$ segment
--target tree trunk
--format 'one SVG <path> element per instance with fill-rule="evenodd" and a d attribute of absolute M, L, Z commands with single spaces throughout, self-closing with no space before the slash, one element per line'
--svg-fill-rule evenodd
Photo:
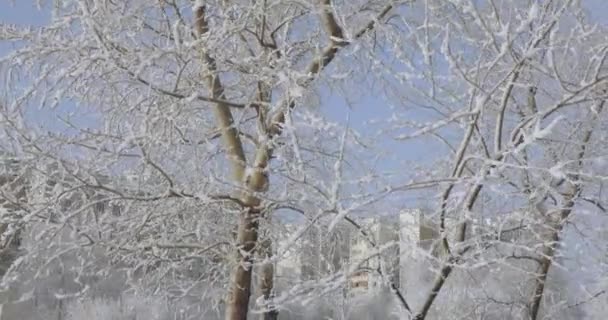
<path fill-rule="evenodd" d="M 574 183 L 568 193 L 564 195 L 565 204 L 558 212 L 557 222 L 548 221 L 551 231 L 547 239 L 549 243 L 545 248 L 541 257 L 540 272 L 536 279 L 534 291 L 530 308 L 530 320 L 537 320 L 546 285 L 547 278 L 559 243 L 562 231 L 569 217 L 572 213 L 575 203 L 575 198 L 582 192 L 582 186 L 576 181 L 580 178 L 576 175 L 572 177 Z M 604 107 L 605 101 L 601 101 L 596 108 L 596 113 L 592 115 L 590 120 L 591 126 L 584 134 L 581 143 L 581 149 L 576 157 L 576 161 L 579 170 L 583 166 L 582 162 L 585 156 L 586 149 L 591 139 L 593 132 L 593 125 L 597 122 L 598 118 Z M 548 218 L 551 219 L 550 215 Z"/>
<path fill-rule="evenodd" d="M 253 255 L 258 236 L 258 222 L 259 212 L 258 207 L 260 200 L 246 193 L 242 195 L 243 201 L 243 209 L 238 220 L 236 240 L 238 248 L 235 252 L 236 265 L 231 276 L 226 306 L 225 320 L 246 320 L 247 316 L 251 287 Z M 224 145 L 232 170 L 232 177 L 235 184 L 240 185 L 245 184 L 245 187 L 253 186 L 252 191 L 258 191 L 252 180 L 259 181 L 258 177 L 250 177 L 250 181 L 245 181 L 246 158 L 239 135 L 234 125 L 234 121 L 229 105 L 222 103 L 215 103 L 214 112 L 222 137 Z M 209 69 L 211 75 L 207 77 L 208 84 L 214 98 L 220 98 L 224 100 L 224 89 L 217 71 L 215 60 L 205 52 L 203 47 L 203 57 Z M 205 6 L 198 6 L 194 8 L 195 25 L 196 31 L 199 37 L 206 34 L 209 30 L 205 15 Z"/>
<path fill-rule="evenodd" d="M 272 242 L 270 238 L 265 239 L 260 241 L 260 250 L 259 254 L 261 258 L 265 260 L 260 269 L 259 289 L 262 296 L 267 301 L 273 297 L 274 281 L 274 265 L 266 259 L 272 258 Z M 262 314 L 260 318 L 262 320 L 276 320 L 278 317 L 278 310 L 276 310 L 272 304 L 265 305 L 267 311 Z"/>
<path fill-rule="evenodd" d="M 240 250 L 244 253 L 240 254 L 237 250 L 237 265 L 234 270 L 231 278 L 230 287 L 228 295 L 227 306 L 225 317 L 226 320 L 245 320 L 247 317 L 251 288 L 253 254 L 258 235 L 258 212 L 252 211 L 246 211 L 241 214 L 238 225 L 237 238 L 237 243 Z"/>
<path fill-rule="evenodd" d="M 559 224 L 551 235 L 550 244 L 543 251 L 543 256 L 541 259 L 540 271 L 538 276 L 535 281 L 535 287 L 530 308 L 530 319 L 535 320 L 537 319 L 545 288 L 548 275 L 559 240 L 559 234 L 564 225 L 560 222 Z M 569 211 L 569 209 L 564 209 Z"/>
<path fill-rule="evenodd" d="M 234 126 L 234 122 L 229 104 L 225 103 L 224 89 L 219 77 L 215 60 L 202 49 L 203 57 L 211 75 L 207 79 L 213 98 L 218 99 L 214 109 L 216 118 L 232 168 L 232 173 L 235 184 L 244 186 L 245 191 L 241 195 L 244 210 L 239 218 L 237 230 L 237 248 L 235 252 L 237 264 L 231 277 L 225 315 L 225 320 L 246 320 L 251 290 L 253 253 L 258 240 L 260 210 L 259 206 L 261 202 L 254 194 L 267 191 L 269 182 L 267 173 L 268 165 L 272 152 L 271 142 L 274 137 L 281 134 L 281 130 L 285 120 L 285 112 L 294 105 L 288 96 L 277 108 L 278 112 L 267 118 L 266 110 L 259 109 L 258 114 L 261 128 L 266 136 L 263 142 L 257 146 L 251 172 L 246 176 L 247 162 L 238 132 Z M 310 64 L 307 69 L 310 77 L 303 86 L 308 86 L 312 81 L 335 57 L 339 50 L 350 43 L 343 38 L 343 32 L 332 13 L 330 0 L 324 0 L 320 3 L 323 7 L 323 20 L 325 27 L 332 39 L 329 45 Z M 193 8 L 195 21 L 195 31 L 200 38 L 210 30 L 205 15 L 205 6 L 199 4 Z M 376 17 L 354 34 L 353 39 L 357 39 L 374 29 L 377 23 L 387 15 L 393 8 L 393 4 L 387 4 Z M 266 278 L 264 284 L 270 295 L 271 289 L 273 272 L 272 268 L 266 268 L 262 278 Z M 260 90 L 260 96 L 266 95 L 269 100 L 271 91 L 266 90 Z M 269 319 L 276 319 L 276 311 L 268 313 Z"/>

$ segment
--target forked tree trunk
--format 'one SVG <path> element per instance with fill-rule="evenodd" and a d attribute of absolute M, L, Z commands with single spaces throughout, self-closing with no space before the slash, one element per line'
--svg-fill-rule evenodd
<path fill-rule="evenodd" d="M 235 252 L 235 259 L 236 265 L 231 276 L 228 295 L 226 302 L 225 320 L 247 320 L 247 315 L 251 290 L 253 256 L 258 237 L 258 224 L 260 199 L 252 195 L 256 192 L 261 192 L 267 187 L 268 181 L 265 171 L 268 157 L 266 149 L 258 150 L 253 169 L 250 176 L 245 177 L 247 163 L 241 140 L 235 127 L 233 117 L 229 105 L 222 103 L 215 103 L 214 110 L 216 120 L 221 133 L 225 149 L 231 166 L 232 176 L 235 184 L 244 186 L 246 191 L 241 194 L 243 207 L 238 220 L 236 240 L 238 248 Z M 224 89 L 217 72 L 217 67 L 214 59 L 202 47 L 204 59 L 211 75 L 207 76 L 207 81 L 213 97 L 225 100 Z M 205 15 L 205 6 L 194 7 L 195 26 L 198 37 L 205 35 L 209 30 Z"/>
<path fill-rule="evenodd" d="M 272 152 L 270 142 L 275 136 L 280 135 L 286 117 L 285 112 L 295 104 L 287 97 L 277 107 L 278 112 L 271 116 L 266 114 L 265 110 L 258 110 L 260 123 L 267 137 L 264 142 L 257 146 L 251 172 L 246 175 L 247 162 L 238 132 L 235 127 L 230 107 L 227 103 L 217 102 L 214 107 L 215 116 L 224 142 L 224 146 L 232 168 L 232 173 L 235 184 L 243 186 L 245 191 L 241 195 L 243 209 L 238 221 L 237 234 L 236 266 L 231 276 L 225 314 L 225 320 L 246 320 L 251 292 L 252 266 L 254 252 L 258 239 L 260 211 L 260 199 L 253 195 L 267 190 L 269 181 L 267 173 L 268 165 Z M 310 78 L 303 86 L 307 86 L 335 57 L 338 51 L 350 43 L 343 38 L 343 32 L 333 15 L 331 0 L 322 0 L 320 4 L 323 10 L 322 16 L 326 31 L 330 37 L 330 42 L 327 46 L 310 64 L 307 69 Z M 201 48 L 203 52 L 202 56 L 211 74 L 207 79 L 213 98 L 225 101 L 224 89 L 217 72 L 216 61 Z M 194 13 L 196 34 L 200 37 L 204 36 L 209 30 L 205 15 L 205 6 L 194 6 Z M 393 4 L 387 4 L 377 16 L 355 33 L 352 40 L 358 39 L 374 28 L 378 22 L 386 16 L 393 8 Z M 270 296 L 271 290 L 273 273 L 271 268 L 266 267 L 263 278 L 265 290 Z M 276 312 L 267 312 L 264 316 L 276 317 Z M 261 90 L 260 94 L 268 94 L 265 90 Z"/>

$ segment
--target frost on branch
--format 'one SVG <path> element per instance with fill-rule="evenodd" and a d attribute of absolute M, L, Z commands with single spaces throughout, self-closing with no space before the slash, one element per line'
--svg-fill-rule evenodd
<path fill-rule="evenodd" d="M 608 118 L 605 111 L 607 31 L 588 16 L 584 1 L 426 1 L 136 1 L 66 1 L 52 8 L 52 20 L 29 26 L 27 22 L 1 26 L 0 86 L 4 89 L 0 104 L 0 271 L 3 275 L 2 312 L 49 319 L 95 317 L 103 313 L 118 317 L 243 320 L 246 316 L 270 319 L 465 319 L 603 319 L 607 268 L 606 202 Z M 199 32 L 195 32 L 194 13 L 199 14 Z"/>

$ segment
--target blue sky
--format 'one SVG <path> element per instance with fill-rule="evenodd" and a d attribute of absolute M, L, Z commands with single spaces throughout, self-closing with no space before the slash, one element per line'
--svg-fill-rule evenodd
<path fill-rule="evenodd" d="M 37 0 L 0 0 L 0 22 L 21 25 L 33 25 L 37 26 L 46 24 L 50 19 L 51 14 L 50 5 L 51 1 Z M 363 123 L 372 117 L 377 117 L 381 115 L 378 111 L 385 108 L 377 108 L 379 104 L 385 103 L 373 96 L 369 96 L 359 101 L 354 105 L 347 105 L 346 101 L 335 96 L 325 96 L 322 102 L 323 108 L 329 117 L 337 121 L 344 121 L 346 112 L 350 114 L 351 122 L 353 126 L 357 126 Z M 607 23 L 608 0 L 581 0 L 592 18 L 603 24 Z M 6 54 L 11 46 L 4 43 L 0 42 L 0 55 Z M 36 8 L 36 2 L 43 2 L 45 6 L 42 11 Z"/>
<path fill-rule="evenodd" d="M 49 21 L 50 17 L 50 12 L 47 10 L 38 10 L 36 7 L 36 1 L 22 0 L 17 0 L 13 1 L 7 0 L 1 0 L 0 5 L 0 20 L 4 23 L 10 23 L 22 25 L 24 24 L 35 25 L 42 25 Z"/>
<path fill-rule="evenodd" d="M 388 108 L 378 106 L 386 104 L 382 99 L 368 95 L 357 101 L 355 105 L 349 106 L 344 99 L 337 95 L 327 94 L 322 97 L 322 109 L 328 118 L 338 122 L 344 122 L 346 114 L 350 114 L 350 122 L 356 129 L 364 131 L 369 129 L 365 124 L 369 118 L 378 118 L 384 115 L 389 115 Z M 0 22 L 21 25 L 43 25 L 50 20 L 50 10 L 47 8 L 41 11 L 35 9 L 35 1 L 23 0 L 10 1 L 6 0 L 0 0 Z M 433 152 L 425 141 L 418 140 L 405 143 L 392 141 L 385 142 L 383 146 L 377 146 L 385 151 L 380 170 L 403 168 L 399 161 L 408 160 L 419 162 L 426 158 L 429 152 Z M 32 108 L 29 113 L 32 119 L 50 126 L 57 121 L 55 116 L 74 110 L 74 105 L 65 103 L 56 110 L 40 110 Z M 589 16 L 601 24 L 608 25 L 608 0 L 581 0 L 583 5 L 587 8 Z M 10 45 L 0 42 L 0 55 L 6 54 L 10 49 Z M 408 201 L 404 203 L 414 206 L 415 200 Z"/>
<path fill-rule="evenodd" d="M 359 131 L 368 132 L 378 129 L 369 126 L 366 122 L 370 119 L 390 116 L 391 111 L 385 106 L 386 102 L 379 98 L 372 95 L 364 95 L 353 104 L 348 104 L 343 97 L 324 91 L 321 102 L 321 109 L 328 118 L 337 122 L 344 122 L 348 113 L 350 117 L 350 125 Z M 434 142 L 430 146 L 428 140 L 414 140 L 405 142 L 386 141 L 376 147 L 383 153 L 383 160 L 380 169 L 389 170 L 403 168 L 402 161 L 408 161 L 421 162 L 430 155 L 434 153 L 439 144 Z M 51 14 L 49 6 L 50 1 L 46 1 L 46 7 L 41 10 L 36 9 L 36 1 L 24 0 L 9 1 L 5 0 L 0 0 L 0 22 L 21 25 L 33 25 L 38 26 L 46 24 L 50 19 Z M 56 110 L 41 110 L 35 107 L 30 107 L 27 113 L 30 119 L 42 126 L 52 129 L 63 128 L 62 123 L 57 119 L 57 115 L 64 115 L 78 110 L 71 102 L 62 103 Z M 583 5 L 586 6 L 591 17 L 600 23 L 606 24 L 606 12 L 608 12 L 608 0 L 582 0 Z M 94 126 L 95 118 L 91 114 L 84 115 L 76 115 L 78 122 L 88 126 Z M 0 56 L 9 52 L 11 46 L 0 42 Z"/>
<path fill-rule="evenodd" d="M 378 118 L 385 112 L 389 115 L 387 108 L 381 107 L 385 102 L 373 96 L 367 96 L 353 104 L 348 105 L 346 101 L 335 95 L 327 95 L 322 98 L 322 110 L 331 119 L 340 122 L 344 121 L 347 113 L 350 114 L 351 125 L 358 129 L 364 129 L 364 122 L 372 118 Z M 41 10 L 36 9 L 36 1 L 24 0 L 12 1 L 0 0 L 0 22 L 21 25 L 31 25 L 38 26 L 46 24 L 50 20 L 51 14 L 49 6 L 50 2 L 46 0 L 46 7 Z M 44 122 L 44 125 L 53 128 L 58 114 L 62 115 L 73 110 L 69 103 L 64 103 L 55 110 L 29 110 L 33 120 Z M 12 47 L 10 44 L 0 43 L 0 54 L 5 55 Z M 407 153 L 406 157 L 412 160 L 416 160 L 421 157 L 420 153 Z M 57 128 L 62 126 L 60 122 L 57 122 Z"/>

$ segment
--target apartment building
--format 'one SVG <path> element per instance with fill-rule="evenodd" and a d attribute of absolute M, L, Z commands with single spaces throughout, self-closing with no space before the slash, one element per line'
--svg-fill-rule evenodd
<path fill-rule="evenodd" d="M 366 218 L 362 222 L 362 226 L 367 231 L 368 237 L 357 237 L 353 239 L 350 254 L 351 261 L 366 260 L 362 267 L 351 279 L 350 287 L 354 294 L 375 287 L 392 284 L 398 287 L 402 286 L 406 278 L 405 273 L 410 262 L 414 259 L 419 258 L 421 253 L 428 254 L 438 254 L 437 247 L 439 236 L 439 228 L 419 209 L 408 209 L 400 211 L 398 215 Z M 373 239 L 373 244 L 369 239 Z"/>
<path fill-rule="evenodd" d="M 373 217 L 362 219 L 360 225 L 362 229 L 357 234 L 353 236 L 350 248 L 350 262 L 358 266 L 358 271 L 351 277 L 350 282 L 351 293 L 355 294 L 367 290 L 372 287 L 380 286 L 384 283 L 389 281 L 395 283 L 399 283 L 399 261 L 400 250 L 399 227 L 399 221 L 397 216 L 384 216 L 382 217 Z"/>
<path fill-rule="evenodd" d="M 407 263 L 421 251 L 434 250 L 439 235 L 438 228 L 425 217 L 420 209 L 401 210 L 400 214 L 361 218 L 357 220 L 357 226 L 344 222 L 329 233 L 325 228 L 325 224 L 319 223 L 308 227 L 299 240 L 295 242 L 279 260 L 276 266 L 276 275 L 279 281 L 285 283 L 319 279 L 336 271 L 357 270 L 349 278 L 348 288 L 351 295 L 355 295 L 373 288 L 393 284 L 400 287 Z M 302 229 L 306 225 L 295 223 L 284 225 L 285 239 Z"/>
<path fill-rule="evenodd" d="M 300 237 L 291 243 L 282 254 L 275 267 L 278 280 L 285 283 L 303 280 L 316 280 L 340 270 L 349 260 L 349 251 L 353 227 L 345 223 L 341 223 L 336 226 L 332 232 L 328 232 L 318 224 L 308 226 L 304 223 L 287 223 L 282 225 L 278 232 L 283 235 L 277 246 L 282 248 L 291 238 L 294 234 L 301 233 Z"/>

